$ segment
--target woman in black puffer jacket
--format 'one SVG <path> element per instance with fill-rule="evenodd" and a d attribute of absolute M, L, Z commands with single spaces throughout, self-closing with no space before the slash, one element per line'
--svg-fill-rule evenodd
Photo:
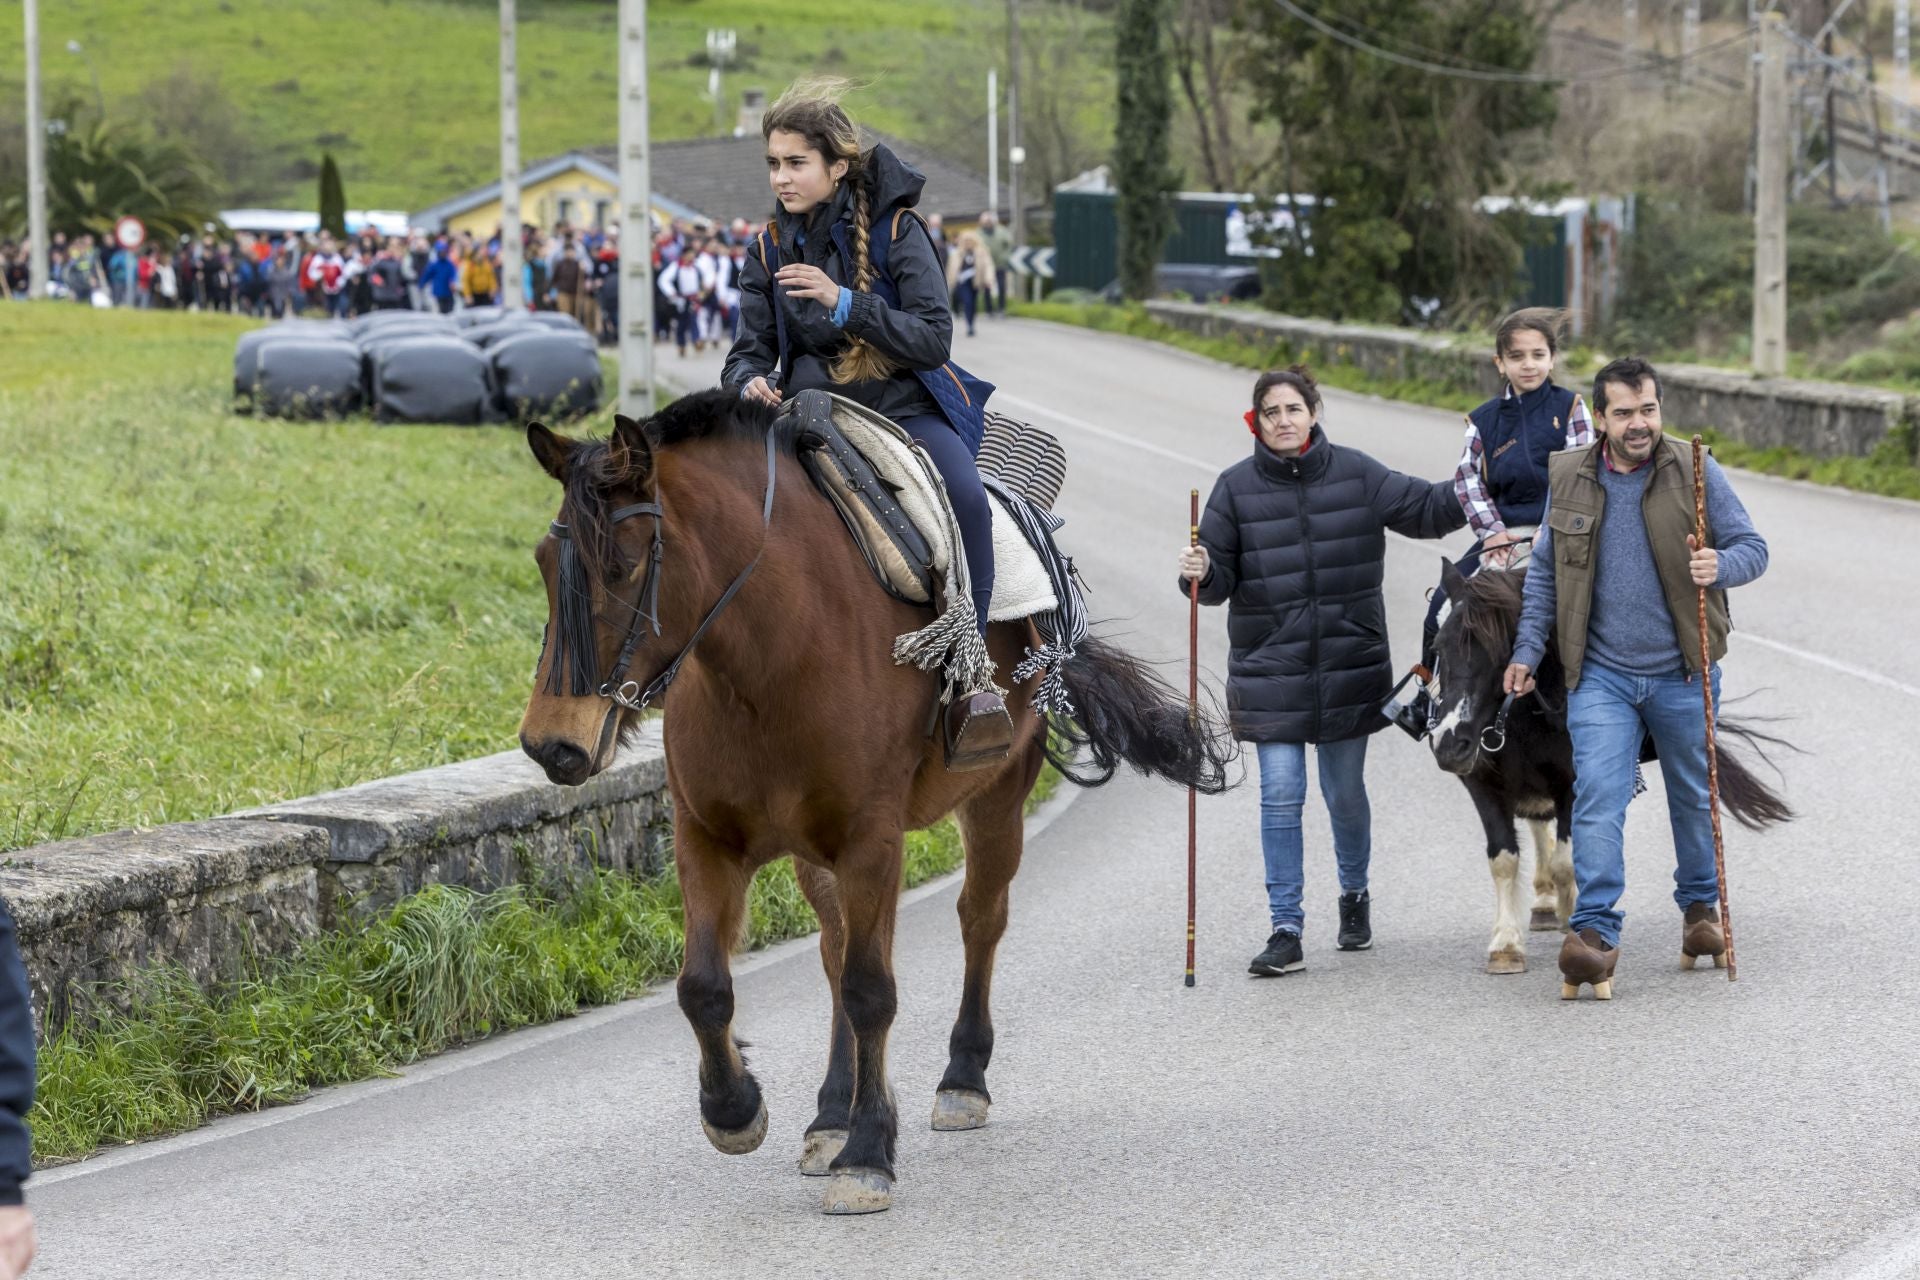
<path fill-rule="evenodd" d="M 1466 522 L 1450 481 L 1428 482 L 1394 472 L 1364 453 L 1332 444 L 1319 423 L 1321 396 L 1307 369 L 1297 366 L 1260 375 L 1246 421 L 1255 438 L 1251 455 L 1219 476 L 1202 519 L 1199 545 L 1180 554 L 1181 592 L 1197 577 L 1201 603 L 1229 603 L 1228 705 L 1237 736 L 1256 744 L 1261 770 L 1262 840 L 1273 932 L 1250 972 L 1270 976 L 1302 968 L 1302 812 L 1306 790 L 1306 745 L 1317 745 L 1320 786 L 1330 814 L 1341 880 L 1339 948 L 1358 951 L 1371 945 L 1368 879 L 1371 816 L 1363 779 L 1367 736 L 1390 723 L 1378 711 L 1392 683 L 1382 586 L 1386 528 L 1418 538 L 1437 538 Z"/>

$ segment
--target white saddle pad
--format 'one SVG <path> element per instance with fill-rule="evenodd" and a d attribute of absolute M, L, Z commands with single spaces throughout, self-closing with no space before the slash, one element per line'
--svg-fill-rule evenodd
<path fill-rule="evenodd" d="M 949 569 L 954 551 L 947 534 L 948 523 L 940 490 L 930 462 L 912 447 L 896 425 L 854 403 L 835 398 L 834 423 L 849 442 L 864 455 L 880 477 L 896 489 L 901 508 L 929 543 L 934 570 L 944 575 Z M 992 513 L 995 580 L 988 620 L 1001 621 L 1023 618 L 1058 608 L 1059 602 L 1040 558 L 996 496 L 989 494 L 989 508 Z"/>

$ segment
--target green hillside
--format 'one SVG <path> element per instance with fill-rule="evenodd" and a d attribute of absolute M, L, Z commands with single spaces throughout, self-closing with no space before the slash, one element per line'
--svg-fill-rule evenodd
<path fill-rule="evenodd" d="M 415 209 L 497 175 L 497 6 L 484 0 L 67 0 L 40 8 L 48 106 L 95 103 L 90 56 L 110 118 L 144 120 L 196 142 L 220 172 L 222 201 L 311 208 L 321 153 L 337 156 L 351 207 Z M 798 75 L 823 72 L 854 77 L 866 86 L 850 103 L 865 122 L 956 153 L 984 170 L 985 73 L 991 62 L 1004 63 L 1004 5 L 994 0 L 653 0 L 649 18 L 653 133 L 662 140 L 715 133 L 716 107 L 706 96 L 705 37 L 709 27 L 733 28 L 738 36 L 737 63 L 723 83 L 725 128 L 732 129 L 741 89 L 755 85 L 776 93 Z M 615 4 L 610 0 L 520 0 L 521 152 L 528 161 L 578 145 L 611 142 L 616 132 Z M 1102 159 L 1107 42 L 1084 37 L 1104 25 L 1073 6 L 1030 0 L 1037 37 L 1087 64 L 1075 69 L 1076 96 L 1057 111 L 1066 125 L 1058 144 L 1030 142 L 1037 166 L 1060 170 Z M 17 19 L 0 24 L 0 171 L 20 132 L 21 31 Z M 81 41 L 86 56 L 67 51 L 68 40 Z"/>

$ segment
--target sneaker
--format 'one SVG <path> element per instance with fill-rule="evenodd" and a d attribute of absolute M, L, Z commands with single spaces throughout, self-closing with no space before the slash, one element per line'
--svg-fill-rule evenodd
<path fill-rule="evenodd" d="M 1338 903 L 1340 925 L 1337 940 L 1337 948 L 1344 951 L 1368 950 L 1372 944 L 1370 924 L 1370 892 L 1364 890 L 1356 894 L 1341 894 Z"/>
<path fill-rule="evenodd" d="M 1299 934 L 1285 929 L 1277 929 L 1271 935 L 1263 952 L 1254 958 L 1249 967 L 1250 974 L 1257 976 L 1275 976 L 1304 969 L 1304 961 Z"/>

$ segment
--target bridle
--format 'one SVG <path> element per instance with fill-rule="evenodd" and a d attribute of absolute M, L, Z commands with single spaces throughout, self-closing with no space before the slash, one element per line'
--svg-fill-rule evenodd
<path fill-rule="evenodd" d="M 776 485 L 777 451 L 776 431 L 770 429 L 766 435 L 766 480 L 762 509 L 763 539 L 752 560 L 733 579 L 674 658 L 644 686 L 626 675 L 647 629 L 655 636 L 662 634 L 657 605 L 664 571 L 663 512 L 659 502 L 636 503 L 618 508 L 608 517 L 611 525 L 642 516 L 654 521 L 650 552 L 637 606 L 627 606 L 632 614 L 614 669 L 594 692 L 615 706 L 638 712 L 663 697 L 710 626 L 730 604 L 756 568 L 766 548 Z M 552 522 L 550 532 L 556 539 L 569 540 L 572 532 L 564 522 Z"/>

